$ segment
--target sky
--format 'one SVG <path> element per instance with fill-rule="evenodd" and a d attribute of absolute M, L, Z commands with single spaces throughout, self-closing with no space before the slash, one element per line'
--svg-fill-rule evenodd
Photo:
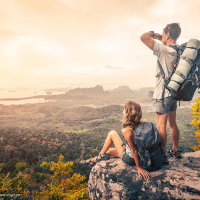
<path fill-rule="evenodd" d="M 127 85 L 132 89 L 138 89 L 144 87 L 154 87 L 155 81 L 155 74 L 156 58 L 151 50 L 149 49 L 141 42 L 140 37 L 143 33 L 150 31 L 161 33 L 166 24 L 176 22 L 180 23 L 182 30 L 181 35 L 177 43 L 180 44 L 187 41 L 191 38 L 200 39 L 200 18 L 199 16 L 200 4 L 199 0 L 103 0 L 0 0 L 0 88 L 41 88 L 74 87 L 93 87 L 97 85 L 102 85 L 106 91 L 115 88 L 121 85 Z"/>

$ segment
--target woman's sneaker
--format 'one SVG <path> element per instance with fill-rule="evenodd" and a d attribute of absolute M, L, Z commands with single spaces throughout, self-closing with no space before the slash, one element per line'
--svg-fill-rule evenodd
<path fill-rule="evenodd" d="M 173 150 L 169 150 L 168 152 L 168 156 L 169 155 L 175 158 L 180 159 L 182 158 L 181 151 L 178 151 L 174 152 Z"/>

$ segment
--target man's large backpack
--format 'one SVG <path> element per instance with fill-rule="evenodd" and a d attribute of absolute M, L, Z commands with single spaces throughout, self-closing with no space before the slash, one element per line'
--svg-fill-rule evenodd
<path fill-rule="evenodd" d="M 144 122 L 140 124 L 133 130 L 134 134 L 134 142 L 137 147 L 138 151 L 138 154 L 140 162 L 140 166 L 144 169 L 148 171 L 155 171 L 159 169 L 160 169 L 163 164 L 164 160 L 164 156 L 162 143 L 160 137 L 158 130 L 152 122 Z"/>
<path fill-rule="evenodd" d="M 200 41 L 195 39 L 190 39 L 188 43 L 185 43 L 179 46 L 177 45 L 170 45 L 170 47 L 174 48 L 177 52 L 177 61 L 171 74 L 167 77 L 166 78 L 162 67 L 162 66 L 158 60 L 158 64 L 159 68 L 163 79 L 164 79 L 164 89 L 162 97 L 163 100 L 164 98 L 164 93 L 165 89 L 169 90 L 172 96 L 175 100 L 184 101 L 191 101 L 197 88 L 200 88 Z"/>

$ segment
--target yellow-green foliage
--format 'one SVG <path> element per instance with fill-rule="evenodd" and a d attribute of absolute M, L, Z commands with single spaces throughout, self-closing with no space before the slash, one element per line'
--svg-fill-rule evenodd
<path fill-rule="evenodd" d="M 22 172 L 19 172 L 16 176 L 16 177 L 10 179 L 8 178 L 10 173 L 6 174 L 8 175 L 1 174 L 0 177 L 0 194 L 24 194 L 22 195 L 26 196 L 30 193 L 29 192 L 27 188 L 29 185 L 30 184 L 29 179 L 30 177 L 26 174 Z"/>
<path fill-rule="evenodd" d="M 4 165 L 4 163 L 0 163 L 0 173 Z"/>
<path fill-rule="evenodd" d="M 23 171 L 27 168 L 30 168 L 29 164 L 28 166 L 27 163 L 23 162 L 18 162 L 15 166 L 16 169 L 15 172 Z"/>
<path fill-rule="evenodd" d="M 191 124 L 198 130 L 194 133 L 196 138 L 197 138 L 198 146 L 195 146 L 193 147 L 194 151 L 199 151 L 200 149 L 200 97 L 196 99 L 194 104 L 192 106 L 192 113 L 194 117 L 194 118 L 191 122 Z"/>
<path fill-rule="evenodd" d="M 60 160 L 56 163 L 52 161 L 48 163 L 47 162 L 43 162 L 40 167 L 46 168 L 50 167 L 50 170 L 54 172 L 49 184 L 48 184 L 39 191 L 35 191 L 33 194 L 33 199 L 38 200 L 54 199 L 65 200 L 72 199 L 70 200 L 81 199 L 89 199 L 88 196 L 87 187 L 87 183 L 82 183 L 85 179 L 85 177 L 79 174 L 74 173 L 72 176 L 73 169 L 72 171 L 73 162 L 69 162 L 65 163 L 63 161 L 63 155 L 60 155 L 59 159 Z"/>
<path fill-rule="evenodd" d="M 5 175 L 0 173 L 0 194 L 21 194 L 25 197 L 26 196 L 32 196 L 34 200 L 47 200 L 51 199 L 58 200 L 62 200 L 89 199 L 87 189 L 87 183 L 84 183 L 85 177 L 79 174 L 73 173 L 72 167 L 74 162 L 66 162 L 68 163 L 63 162 L 63 155 L 60 155 L 59 159 L 60 160 L 56 163 L 52 161 L 48 163 L 44 161 L 40 166 L 46 169 L 53 171 L 53 175 L 48 174 L 44 174 L 46 178 L 43 183 L 45 186 L 41 187 L 40 191 L 35 191 L 31 193 L 28 189 L 33 188 L 36 183 L 33 176 L 33 170 L 25 163 L 20 162 L 15 165 L 17 171 L 21 169 L 26 168 L 23 172 L 18 172 L 14 178 L 9 178 L 10 172 Z M 42 173 L 39 173 L 39 177 L 43 175 Z"/>

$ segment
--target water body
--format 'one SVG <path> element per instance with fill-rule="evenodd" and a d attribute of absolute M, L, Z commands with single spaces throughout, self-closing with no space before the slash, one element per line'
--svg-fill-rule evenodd
<path fill-rule="evenodd" d="M 43 90 L 17 90 L 13 89 L 11 90 L 0 90 L 0 99 L 10 99 L 8 100 L 0 100 L 0 104 L 7 105 L 17 105 L 35 103 L 41 103 L 48 102 L 50 101 L 43 99 L 45 98 L 39 98 L 27 99 L 17 100 L 14 98 L 22 98 L 31 97 L 39 95 L 49 95 Z M 60 94 L 64 94 L 66 92 L 52 92 L 52 95 Z M 12 99 L 14 100 L 11 100 Z"/>

